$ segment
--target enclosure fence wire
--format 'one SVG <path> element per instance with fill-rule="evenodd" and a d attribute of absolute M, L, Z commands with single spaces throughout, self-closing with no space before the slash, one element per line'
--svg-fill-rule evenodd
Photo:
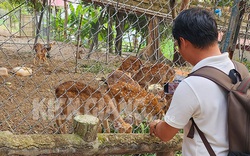
<path fill-rule="evenodd" d="M 172 6 L 169 1 L 153 1 L 144 0 L 140 1 L 130 0 L 121 2 L 113 0 L 76 0 L 56 1 L 52 0 L 36 1 L 19 1 L 3 0 L 0 4 L 0 114 L 1 121 L 0 125 L 1 131 L 9 131 L 15 134 L 46 134 L 73 133 L 72 118 L 78 114 L 90 114 L 100 118 L 100 132 L 119 133 L 125 132 L 132 133 L 149 133 L 148 123 L 155 119 L 162 119 L 168 108 L 173 95 L 165 93 L 163 88 L 165 84 L 187 76 L 190 71 L 191 67 L 181 56 L 178 52 L 178 48 L 175 44 L 171 32 L 173 20 L 179 12 L 184 1 L 180 1 Z M 229 0 L 213 1 L 190 0 L 187 4 L 183 4 L 189 7 L 200 6 L 213 12 L 218 24 L 219 44 L 222 44 L 228 30 L 231 12 L 234 2 Z M 238 34 L 233 59 L 242 61 L 249 67 L 250 54 L 249 19 L 249 2 L 245 0 L 244 13 Z"/>

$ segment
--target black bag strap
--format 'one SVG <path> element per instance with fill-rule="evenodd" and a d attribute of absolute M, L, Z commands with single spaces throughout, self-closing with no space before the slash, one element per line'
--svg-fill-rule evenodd
<path fill-rule="evenodd" d="M 192 138 L 194 137 L 194 133 L 195 127 L 204 144 L 207 150 L 210 155 L 211 156 L 216 156 L 216 155 L 211 146 L 207 140 L 204 134 L 198 127 L 194 121 L 192 117 L 190 120 L 192 121 L 192 125 L 191 125 L 189 133 L 188 133 L 187 137 Z"/>

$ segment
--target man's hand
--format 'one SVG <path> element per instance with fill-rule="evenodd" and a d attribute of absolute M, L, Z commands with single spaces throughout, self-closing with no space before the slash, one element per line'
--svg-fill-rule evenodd
<path fill-rule="evenodd" d="M 156 132 L 156 128 L 158 124 L 159 123 L 163 121 L 158 119 L 153 121 L 149 124 L 150 130 L 150 135 L 152 135 L 157 136 Z"/>
<path fill-rule="evenodd" d="M 161 140 L 166 142 L 173 138 L 179 130 L 179 129 L 173 127 L 167 124 L 165 121 L 161 120 L 157 119 L 159 120 L 155 120 L 153 121 L 149 124 L 150 130 L 150 135 L 153 135 L 157 137 Z"/>

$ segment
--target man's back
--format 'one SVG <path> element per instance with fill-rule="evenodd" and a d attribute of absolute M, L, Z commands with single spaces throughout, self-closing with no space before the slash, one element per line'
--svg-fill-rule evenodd
<path fill-rule="evenodd" d="M 200 129 L 205 135 L 210 144 L 217 155 L 222 156 L 227 155 L 228 151 L 227 126 L 227 96 L 225 91 L 219 86 L 213 82 L 205 78 L 201 77 L 191 76 L 182 81 L 178 87 L 174 95 L 170 108 L 165 117 L 165 121 L 170 125 L 176 128 L 184 129 L 183 155 L 201 156 L 209 155 L 200 137 L 196 131 L 193 139 L 191 139 L 186 137 L 191 125 L 191 121 L 188 120 L 192 117 Z M 201 61 L 195 67 L 194 65 L 193 71 L 198 69 L 203 66 L 212 66 L 218 68 L 228 74 L 230 69 L 234 68 L 233 63 L 229 59 L 226 53 L 219 56 L 210 57 Z"/>
<path fill-rule="evenodd" d="M 227 104 L 226 91 L 210 80 L 200 77 L 191 76 L 181 82 L 174 93 L 172 102 L 171 102 L 170 107 L 165 117 L 165 122 L 159 121 L 150 122 L 150 133 L 160 138 L 161 140 L 166 141 L 170 140 L 179 129 L 184 129 L 185 135 L 189 132 L 189 121 L 192 117 L 202 132 L 204 132 L 205 136 L 218 156 L 222 156 L 227 155 L 228 150 L 227 129 Z M 213 13 L 201 8 L 190 8 L 179 13 L 179 14 L 175 19 L 173 23 L 172 33 L 178 47 L 178 51 L 185 60 L 194 66 L 193 71 L 194 71 L 204 66 L 211 66 L 224 71 L 227 75 L 234 66 L 229 58 L 227 53 L 222 54 L 218 45 L 218 29 L 215 17 L 214 17 Z M 183 151 L 183 155 L 194 156 L 209 155 L 204 145 L 199 136 L 195 133 L 194 139 L 190 139 L 184 136 Z"/>

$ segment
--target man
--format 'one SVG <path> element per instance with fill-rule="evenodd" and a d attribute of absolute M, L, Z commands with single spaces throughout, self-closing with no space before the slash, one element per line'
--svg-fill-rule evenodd
<path fill-rule="evenodd" d="M 174 94 L 170 107 L 165 116 L 163 121 L 157 120 L 150 123 L 150 133 L 158 137 L 164 141 L 170 141 L 180 129 L 184 129 L 184 135 L 182 149 L 182 156 L 207 156 L 209 154 L 196 130 L 193 139 L 187 137 L 191 124 L 190 118 L 193 118 L 197 125 L 204 134 L 216 155 L 219 156 L 226 156 L 228 153 L 227 112 L 227 96 L 225 91 L 219 86 L 213 82 L 205 78 L 196 76 L 190 76 L 182 81 L 177 88 Z M 216 21 L 211 13 L 201 8 L 193 8 L 182 11 L 175 20 L 172 31 L 174 39 L 177 41 L 180 53 L 186 61 L 193 65 L 192 72 L 204 66 L 211 66 L 219 69 L 228 74 L 230 70 L 234 68 L 232 61 L 228 58 L 228 53 L 221 54 L 218 44 L 218 34 Z"/>

